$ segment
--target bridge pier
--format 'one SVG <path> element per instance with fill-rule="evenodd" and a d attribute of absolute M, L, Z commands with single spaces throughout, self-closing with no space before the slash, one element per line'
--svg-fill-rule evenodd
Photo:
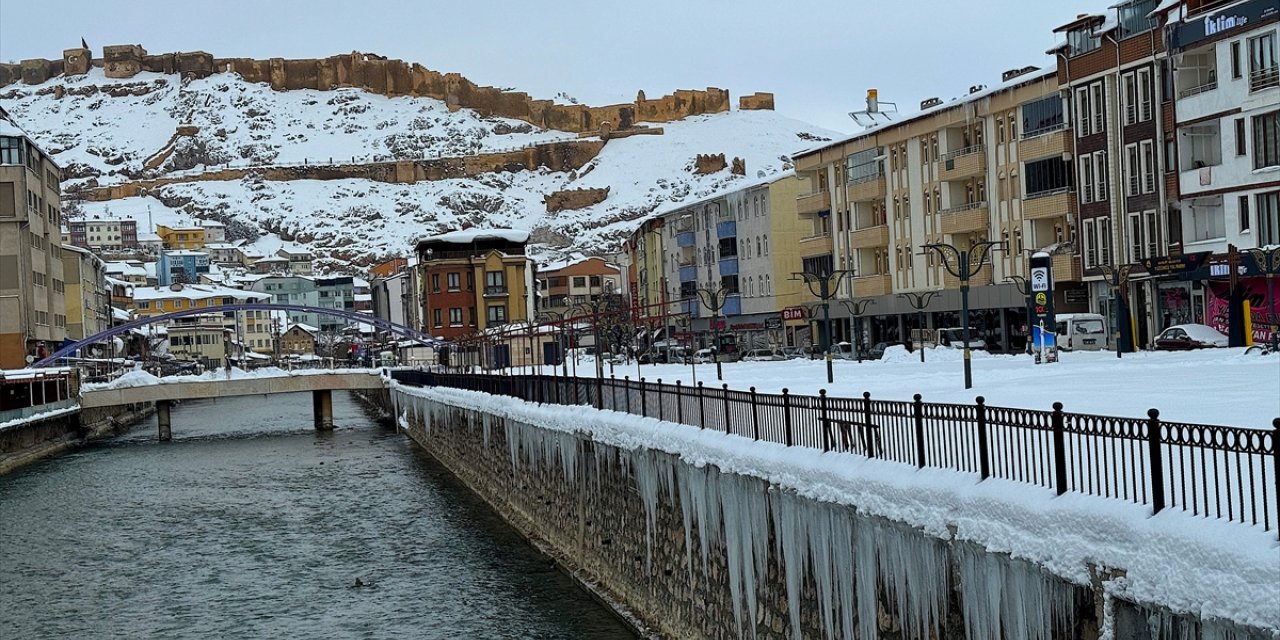
<path fill-rule="evenodd" d="M 313 416 L 315 429 L 325 431 L 333 429 L 332 408 L 332 391 L 327 390 L 316 390 L 312 392 L 313 398 Z"/>
<path fill-rule="evenodd" d="M 158 425 L 158 435 L 159 441 L 164 442 L 171 441 L 172 437 L 171 432 L 171 411 L 172 401 L 168 400 L 158 400 L 155 405 Z"/>

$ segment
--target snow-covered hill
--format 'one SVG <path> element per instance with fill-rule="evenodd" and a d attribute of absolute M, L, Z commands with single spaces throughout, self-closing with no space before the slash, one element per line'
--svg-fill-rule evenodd
<path fill-rule="evenodd" d="M 226 73 L 184 82 L 174 75 L 144 73 L 127 80 L 106 79 L 98 68 L 85 76 L 59 77 L 37 86 L 13 86 L 0 90 L 0 104 L 67 170 L 66 190 L 162 176 L 190 176 L 185 180 L 152 190 L 148 196 L 81 204 L 84 215 L 126 214 L 146 225 L 148 208 L 157 224 L 161 218 L 235 218 L 259 228 L 269 244 L 277 236 L 303 244 L 337 262 L 370 260 L 407 251 L 414 236 L 452 228 L 464 221 L 480 226 L 510 226 L 542 231 L 537 238 L 589 252 L 613 249 L 631 221 L 661 205 L 702 196 L 740 180 L 751 180 L 789 168 L 787 154 L 835 134 L 769 111 L 737 111 L 662 124 L 665 135 L 611 139 L 597 157 L 575 174 L 545 170 L 483 174 L 475 178 L 396 184 L 354 179 L 270 181 L 251 176 L 237 181 L 198 180 L 198 175 L 221 167 L 453 157 L 575 137 L 569 133 L 539 129 L 519 120 L 485 117 L 466 109 L 451 112 L 443 102 L 428 98 L 389 98 L 356 89 L 277 91 Z M 584 209 L 546 214 L 542 196 L 560 189 L 608 186 L 608 200 Z M 712 175 L 694 175 L 690 169 L 697 154 L 718 154 L 746 159 L 747 176 L 732 176 L 727 169 Z"/>

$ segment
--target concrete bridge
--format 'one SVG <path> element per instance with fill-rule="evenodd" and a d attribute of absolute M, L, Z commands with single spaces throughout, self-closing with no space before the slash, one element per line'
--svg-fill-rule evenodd
<path fill-rule="evenodd" d="M 332 390 L 363 390 L 382 389 L 385 385 L 378 372 L 365 370 L 356 372 L 334 372 L 220 379 L 203 378 L 189 381 L 169 381 L 139 386 L 86 390 L 81 393 L 80 403 L 81 409 L 155 402 L 159 426 L 159 438 L 163 441 L 171 440 L 171 408 L 174 401 L 179 400 L 287 393 L 311 392 L 313 396 L 313 413 L 316 428 L 322 430 L 332 429 Z"/>

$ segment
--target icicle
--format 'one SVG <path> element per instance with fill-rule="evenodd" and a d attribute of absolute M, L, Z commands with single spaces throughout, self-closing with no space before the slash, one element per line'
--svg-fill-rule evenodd
<path fill-rule="evenodd" d="M 861 516 L 854 532 L 856 547 L 855 556 L 858 562 L 855 564 L 858 613 L 858 637 L 864 639 L 877 638 L 879 633 L 877 624 L 878 602 L 876 554 L 876 542 L 877 528 L 872 520 Z"/>
<path fill-rule="evenodd" d="M 652 451 L 643 449 L 631 450 L 630 462 L 634 475 L 637 489 L 641 499 L 645 513 L 646 555 L 646 571 L 652 574 L 652 544 L 654 535 L 659 486 L 659 479 L 655 455 Z"/>
<path fill-rule="evenodd" d="M 805 502 L 789 492 L 778 492 L 770 502 L 773 508 L 776 554 L 782 561 L 792 635 L 797 640 L 802 639 L 800 603 L 802 596 L 803 580 L 808 563 L 809 537 L 807 526 L 809 519 L 804 506 Z"/>
<path fill-rule="evenodd" d="M 560 457 L 560 463 L 564 476 L 565 481 L 571 485 L 575 485 L 577 480 L 577 470 L 578 448 L 579 440 L 575 434 L 563 432 L 559 432 L 559 440 L 557 446 Z"/>
<path fill-rule="evenodd" d="M 948 567 L 946 548 L 941 541 L 912 531 L 906 532 L 896 526 L 885 526 L 874 523 L 878 577 L 884 582 L 889 595 L 894 601 L 906 637 L 927 637 L 931 634 L 940 635 L 940 623 L 946 607 Z"/>
<path fill-rule="evenodd" d="M 690 585 L 694 585 L 692 547 L 693 543 L 692 534 L 693 513 L 694 509 L 691 488 L 692 484 L 689 480 L 690 473 L 698 473 L 696 468 L 686 463 L 675 466 L 674 471 L 679 479 L 678 486 L 683 528 L 684 526 L 686 563 Z M 705 535 L 700 529 L 700 536 Z"/>
<path fill-rule="evenodd" d="M 967 543 L 958 546 L 962 600 L 968 637 L 973 640 L 1002 636 L 1008 640 L 1048 640 L 1054 637 L 1054 628 L 1067 630 L 1074 626 L 1074 590 L 1071 585 L 1026 562 L 986 552 Z"/>
<path fill-rule="evenodd" d="M 762 575 L 767 564 L 768 505 L 764 482 L 758 479 L 734 474 L 720 475 L 720 499 L 724 522 L 724 537 L 735 619 L 740 637 L 743 629 L 743 603 L 745 603 L 752 636 L 754 638 L 758 604 L 756 582 L 757 576 Z"/>
<path fill-rule="evenodd" d="M 483 425 L 483 441 L 486 447 L 490 445 L 492 422 L 491 415 L 487 413 L 482 413 Z"/>

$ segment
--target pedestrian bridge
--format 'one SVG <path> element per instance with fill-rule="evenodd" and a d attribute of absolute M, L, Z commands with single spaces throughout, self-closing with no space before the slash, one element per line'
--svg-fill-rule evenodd
<path fill-rule="evenodd" d="M 173 401 L 181 400 L 217 398 L 238 396 L 309 392 L 313 393 L 313 406 L 316 429 L 332 429 L 332 413 L 331 392 L 335 390 L 367 390 L 382 389 L 385 385 L 379 370 L 362 370 L 351 372 L 297 373 L 272 376 L 236 377 L 224 379 L 204 377 L 187 381 L 176 379 L 150 384 L 83 390 L 79 403 L 82 409 L 125 405 L 139 403 L 156 403 L 160 440 L 169 440 L 171 431 L 170 411 Z"/>

